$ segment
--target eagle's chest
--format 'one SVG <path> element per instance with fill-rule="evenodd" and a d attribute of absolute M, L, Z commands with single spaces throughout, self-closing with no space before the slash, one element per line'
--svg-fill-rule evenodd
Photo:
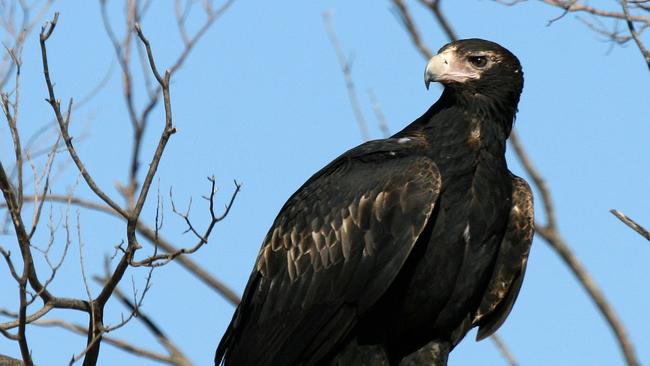
<path fill-rule="evenodd" d="M 442 177 L 441 208 L 450 211 L 457 211 L 458 215 L 468 215 L 472 208 L 482 210 L 490 206 L 494 206 L 495 211 L 508 210 L 507 205 L 504 204 L 510 195 L 509 180 L 509 173 L 505 159 L 505 150 L 502 142 L 492 136 L 489 130 L 480 124 L 476 123 L 470 123 L 464 128 L 462 133 L 449 139 L 432 152 L 432 157 L 439 169 Z"/>
<path fill-rule="evenodd" d="M 510 179 L 503 152 L 493 151 L 489 147 L 476 149 L 465 140 L 460 143 L 447 146 L 445 150 L 439 151 L 436 162 L 442 175 L 442 187 L 438 202 L 430 221 L 429 232 L 424 233 L 413 274 L 408 285 L 406 306 L 399 315 L 405 335 L 428 331 L 433 328 L 426 326 L 422 329 L 420 319 L 427 318 L 429 324 L 437 324 L 436 329 L 442 333 L 451 332 L 456 328 L 464 315 L 472 312 L 487 280 L 487 274 L 491 268 L 506 227 L 511 195 Z"/>
<path fill-rule="evenodd" d="M 458 254 L 458 258 L 465 258 L 473 256 L 491 256 L 491 252 L 496 249 L 505 229 L 510 205 L 511 190 L 509 173 L 504 158 L 485 153 L 479 153 L 470 160 L 459 159 L 457 163 L 449 166 L 441 172 L 443 177 L 442 186 L 437 215 L 433 219 L 432 225 L 431 246 L 439 246 L 454 254 Z"/>

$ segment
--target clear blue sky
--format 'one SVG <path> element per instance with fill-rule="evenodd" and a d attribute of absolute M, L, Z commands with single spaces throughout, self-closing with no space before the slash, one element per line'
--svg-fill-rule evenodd
<path fill-rule="evenodd" d="M 163 198 L 172 186 L 179 206 L 194 196 L 193 217 L 199 228 L 207 222 L 207 212 L 199 197 L 209 189 L 205 176 L 217 176 L 220 204 L 230 196 L 233 178 L 245 184 L 229 218 L 217 226 L 209 244 L 191 257 L 237 291 L 242 291 L 262 240 L 281 205 L 310 175 L 345 150 L 361 142 L 336 58 L 323 26 L 322 12 L 334 10 L 333 22 L 344 50 L 353 60 L 352 72 L 373 139 L 381 137 L 367 91 L 375 93 L 393 133 L 414 120 L 436 100 L 441 89 L 425 90 L 422 78 L 425 62 L 415 50 L 387 1 L 254 2 L 241 0 L 207 33 L 181 70 L 173 76 L 172 96 L 175 124 L 179 132 L 172 137 L 158 175 Z M 443 7 L 460 37 L 481 37 L 501 43 L 521 58 L 526 81 L 515 127 L 552 190 L 562 234 L 600 285 L 626 325 L 643 364 L 650 364 L 650 293 L 648 289 L 650 249 L 647 242 L 616 220 L 607 210 L 617 208 L 650 227 L 650 144 L 648 71 L 635 47 L 612 47 L 570 15 L 548 27 L 546 22 L 561 12 L 535 1 L 509 7 L 485 1 L 447 1 Z M 535 240 L 525 283 L 511 316 L 499 332 L 522 365 L 619 365 L 623 360 L 608 327 L 571 274 L 542 240 Z M 231 305 L 173 263 L 154 272 L 153 286 L 142 309 L 152 315 L 197 365 L 210 365 L 216 346 L 234 310 Z M 102 27 L 97 2 L 61 1 L 52 8 L 61 12 L 60 23 L 49 44 L 51 69 L 60 99 L 81 98 L 102 78 L 114 57 Z M 126 181 L 131 133 L 115 64 L 112 80 L 91 103 L 73 115 L 72 133 L 87 136 L 77 144 L 80 154 L 102 187 L 118 200 L 115 183 Z M 24 53 L 22 112 L 23 139 L 52 118 L 41 73 L 37 34 L 30 35 Z M 105 215 L 81 211 L 87 271 L 101 273 L 103 256 L 125 237 L 125 225 Z M 170 63 L 181 48 L 173 17 L 173 2 L 155 2 L 142 26 L 150 39 L 160 68 Z M 39 365 L 65 364 L 72 354 L 84 349 L 85 338 L 58 329 L 29 329 L 35 362 Z M 489 341 L 475 343 L 473 331 L 451 355 L 450 365 L 501 365 L 505 363 Z M 63 296 L 84 296 L 76 239 L 52 291 Z M 447 42 L 431 16 L 414 1 L 409 2 L 428 46 L 436 50 Z M 179 246 L 195 243 L 167 204 L 163 234 Z M 157 350 L 162 350 L 136 320 L 111 334 Z M 77 178 L 65 154 L 58 155 L 57 165 L 64 173 L 56 175 L 53 191 L 64 194 Z M 17 290 L 3 263 L 0 267 L 0 306 L 14 306 Z M 143 365 L 142 361 L 104 344 L 101 365 Z M 148 132 L 144 160 L 148 160 L 163 122 L 161 109 L 157 109 Z M 14 153 L 4 124 L 1 128 L 0 158 L 6 166 Z M 112 301 L 106 317 L 107 324 L 117 322 L 124 309 Z M 125 278 L 122 288 L 129 292 L 130 276 L 141 286 L 146 272 L 134 269 Z M 19 355 L 17 345 L 0 337 L 0 353 Z M 153 223 L 155 200 L 150 200 L 143 219 Z M 12 236 L 0 236 L 0 243 L 18 253 Z M 120 4 L 110 5 L 121 33 Z M 511 171 L 524 174 L 514 157 L 508 154 Z M 92 197 L 82 182 L 76 190 L 81 197 Z M 60 206 L 53 206 L 54 219 L 65 213 Z M 86 324 L 85 314 L 74 314 L 73 319 Z M 60 317 L 66 312 L 52 311 L 48 317 Z M 47 233 L 45 225 L 39 238 L 44 242 Z M 141 88 L 136 100 L 145 101 Z"/>

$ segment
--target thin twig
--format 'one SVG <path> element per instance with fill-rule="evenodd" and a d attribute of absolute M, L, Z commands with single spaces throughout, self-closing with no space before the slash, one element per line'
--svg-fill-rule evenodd
<path fill-rule="evenodd" d="M 602 17 L 624 20 L 630 20 L 635 22 L 650 23 L 650 17 L 642 16 L 634 16 L 626 17 L 624 13 L 604 10 L 599 9 L 579 2 L 574 0 L 541 0 L 545 3 L 562 9 L 569 13 L 578 12 L 583 12 Z"/>
<path fill-rule="evenodd" d="M 368 94 L 372 107 L 373 111 L 378 122 L 379 128 L 384 138 L 388 138 L 390 136 L 390 132 L 385 116 L 377 99 L 372 90 L 368 90 Z"/>
<path fill-rule="evenodd" d="M 608 32 L 593 26 L 593 25 L 583 19 L 581 21 L 597 32 L 605 35 L 610 39 L 618 43 L 624 43 L 633 38 L 647 65 L 650 70 L 650 51 L 646 48 L 641 39 L 640 33 L 650 26 L 650 16 L 630 13 L 628 3 L 633 4 L 635 8 L 649 11 L 650 7 L 643 5 L 644 0 L 639 1 L 633 0 L 618 0 L 623 12 L 612 11 L 600 9 L 586 4 L 581 3 L 577 0 L 542 0 L 543 3 L 562 9 L 562 14 L 548 21 L 548 26 L 570 13 L 586 13 L 590 14 L 596 18 L 601 18 L 619 20 L 625 21 L 630 34 L 629 38 L 623 38 L 615 32 Z M 521 1 L 512 1 L 504 5 L 514 5 Z M 640 26 L 637 30 L 635 23 Z M 494 0 L 500 3 L 504 3 L 502 1 Z"/>
<path fill-rule="evenodd" d="M 411 38 L 412 42 L 415 46 L 427 59 L 431 58 L 433 54 L 423 41 L 411 16 L 410 11 L 406 5 L 403 0 L 392 0 L 397 9 L 399 18 L 406 29 Z"/>
<path fill-rule="evenodd" d="M 620 2 L 628 29 L 637 46 L 645 60 L 649 69 L 650 69 L 650 51 L 646 48 L 641 40 L 639 35 L 636 30 L 634 23 L 629 12 L 627 0 L 619 0 Z"/>
<path fill-rule="evenodd" d="M 109 336 L 104 336 L 102 341 L 126 352 L 139 356 L 171 365 L 180 365 L 172 357 L 157 353 L 137 346 L 131 343 Z M 39 320 L 33 324 L 44 327 L 59 327 L 81 335 L 87 335 L 88 329 L 78 324 L 72 323 L 59 319 L 49 319 L 47 320 Z"/>
<path fill-rule="evenodd" d="M 170 71 L 165 72 L 164 80 L 159 75 L 149 43 L 142 33 L 137 22 L 135 28 L 141 41 L 145 44 L 149 57 L 151 68 L 163 91 L 165 110 L 165 125 L 159 139 L 158 145 L 151 161 L 141 189 L 135 204 L 130 212 L 126 213 L 127 225 L 127 247 L 110 277 L 92 304 L 96 306 L 93 308 L 89 330 L 88 345 L 82 353 L 71 360 L 73 361 L 84 354 L 84 366 L 94 365 L 97 361 L 103 333 L 107 330 L 103 326 L 103 309 L 132 261 L 136 250 L 140 248 L 136 235 L 136 228 L 143 207 L 166 145 L 170 137 L 175 131 L 172 125 L 171 103 L 169 89 Z"/>
<path fill-rule="evenodd" d="M 23 163 L 22 150 L 22 146 L 20 141 L 20 137 L 17 126 L 18 122 L 20 87 L 20 80 L 22 63 L 19 56 L 11 49 L 7 49 L 7 51 L 14 64 L 16 69 L 15 84 L 14 103 L 9 103 L 9 97 L 6 93 L 2 93 L 2 108 L 7 120 L 12 138 L 14 149 L 16 162 L 18 187 L 17 190 L 18 209 L 22 209 L 23 199 L 23 171 L 22 167 Z M 13 108 L 13 114 L 11 111 Z"/>
<path fill-rule="evenodd" d="M 137 130 L 138 119 L 133 98 L 132 78 L 129 67 L 129 59 L 128 54 L 125 50 L 129 45 L 120 43 L 112 28 L 108 15 L 107 4 L 107 0 L 100 0 L 100 11 L 105 31 L 113 47 L 114 51 L 122 72 L 122 79 L 125 98 L 130 121 Z M 128 36 L 131 32 L 131 26 L 129 26 L 126 33 Z M 130 44 L 130 38 L 126 38 L 128 39 Z"/>
<path fill-rule="evenodd" d="M 10 272 L 11 276 L 13 277 L 16 282 L 20 282 L 20 277 L 17 272 L 12 260 L 11 259 L 11 253 L 1 246 L 0 247 L 0 253 L 4 258 L 6 262 Z"/>
<path fill-rule="evenodd" d="M 324 24 L 331 43 L 334 48 L 340 66 L 345 80 L 348 95 L 355 118 L 361 132 L 362 138 L 365 142 L 370 139 L 368 127 L 362 112 L 358 99 L 353 79 L 351 75 L 351 64 L 347 57 L 343 54 L 333 26 L 331 23 L 332 12 L 323 12 L 323 18 Z"/>
<path fill-rule="evenodd" d="M 137 315 L 137 317 L 154 336 L 158 341 L 167 351 L 169 355 L 169 359 L 173 360 L 173 364 L 181 366 L 182 365 L 191 365 L 190 361 L 171 340 L 154 321 L 154 320 L 141 310 L 137 304 L 130 300 L 128 298 L 119 288 L 116 288 L 114 293 L 117 299 L 127 308 L 133 313 Z M 94 277 L 95 281 L 103 284 L 105 281 L 98 277 Z"/>
<path fill-rule="evenodd" d="M 67 298 L 59 298 L 54 296 L 47 290 L 47 286 L 42 284 L 38 277 L 34 266 L 30 240 L 21 216 L 17 206 L 14 189 L 9 182 L 1 162 L 0 163 L 0 189 L 4 195 L 6 207 L 7 207 L 13 223 L 15 232 L 19 246 L 22 259 L 23 259 L 24 269 L 28 271 L 28 280 L 31 286 L 42 299 L 46 306 L 51 306 L 57 308 L 65 308 L 86 311 L 88 310 L 88 303 L 80 300 Z"/>
<path fill-rule="evenodd" d="M 208 226 L 203 235 L 198 233 L 192 224 L 189 218 L 189 206 L 187 211 L 182 213 L 177 210 L 173 201 L 173 196 L 171 199 L 172 208 L 173 212 L 182 217 L 188 226 L 186 232 L 191 231 L 198 238 L 198 242 L 194 246 L 187 248 L 182 248 L 175 251 L 162 254 L 156 254 L 139 261 L 132 261 L 131 265 L 135 267 L 145 266 L 150 267 L 156 267 L 164 265 L 182 255 L 194 253 L 207 243 L 213 229 L 217 223 L 221 221 L 227 216 L 231 209 L 237 196 L 241 189 L 241 184 L 235 181 L 235 189 L 222 214 L 217 216 L 214 211 L 215 185 L 215 181 L 214 177 L 208 178 L 211 183 L 211 192 L 209 198 L 209 208 L 211 216 L 211 221 Z"/>
<path fill-rule="evenodd" d="M 37 229 L 40 218 L 42 212 L 42 208 L 45 201 L 44 199 L 49 189 L 50 176 L 52 169 L 57 148 L 60 142 L 60 135 L 58 135 L 56 140 L 52 147 L 47 159 L 43 173 L 44 177 L 40 179 L 45 179 L 45 183 L 40 197 L 37 195 L 34 196 L 34 201 L 35 208 L 32 220 L 32 224 L 31 229 L 29 235 L 29 239 L 31 240 Z M 35 187 L 37 190 L 37 185 L 35 181 Z"/>
<path fill-rule="evenodd" d="M 67 120 L 63 115 L 60 108 L 60 101 L 56 99 L 53 83 L 50 78 L 46 46 L 46 42 L 51 35 L 57 24 L 59 13 L 56 12 L 52 21 L 42 27 L 40 37 L 41 52 L 42 58 L 43 70 L 48 90 L 49 96 L 48 102 L 54 111 L 59 127 L 68 151 L 71 157 L 90 189 L 100 198 L 115 210 L 125 217 L 129 216 L 127 212 L 123 209 L 105 193 L 101 190 L 87 170 L 85 166 L 79 157 L 72 143 L 72 139 L 68 132 L 69 119 L 72 103 L 72 99 L 68 108 Z"/>
<path fill-rule="evenodd" d="M 206 6 L 206 12 L 207 18 L 203 24 L 192 37 L 184 41 L 184 48 L 174 63 L 170 66 L 168 70 L 170 74 L 174 74 L 179 69 L 180 69 L 191 52 L 198 42 L 216 21 L 234 4 L 235 0 L 229 0 L 216 10 Z M 134 146 L 131 158 L 131 167 L 130 171 L 131 177 L 131 188 L 135 193 L 135 179 L 139 166 L 139 154 L 142 136 L 148 124 L 148 117 L 158 103 L 163 92 L 163 89 L 159 84 L 153 92 L 149 90 L 149 101 L 142 110 L 137 121 L 139 128 L 135 131 L 139 134 L 134 137 Z M 149 5 L 145 4 L 144 8 Z"/>
<path fill-rule="evenodd" d="M 34 133 L 27 141 L 25 145 L 25 150 L 32 150 L 32 158 L 44 153 L 47 153 L 51 149 L 46 148 L 39 151 L 32 147 L 42 135 L 52 129 L 56 129 L 57 138 L 59 138 L 58 125 L 55 119 L 45 124 Z M 107 85 L 111 78 L 113 71 L 113 63 L 111 63 L 107 71 L 99 82 L 79 101 L 74 103 L 73 110 L 74 112 L 88 103 Z M 79 141 L 78 137 L 77 141 Z M 57 149 L 58 151 L 58 144 Z"/>
<path fill-rule="evenodd" d="M 54 0 L 47 0 L 40 9 L 32 20 L 30 17 L 31 8 L 23 1 L 19 1 L 20 6 L 23 13 L 22 22 L 20 25 L 20 30 L 17 35 L 11 30 L 11 26 L 3 26 L 7 31 L 9 33 L 13 35 L 14 43 L 11 49 L 17 52 L 23 49 L 22 48 L 26 38 L 33 30 L 36 25 L 40 23 L 42 17 L 46 14 Z M 9 80 L 12 73 L 16 65 L 13 59 L 9 58 L 8 62 L 9 64 L 0 82 L 0 88 L 3 88 Z M 13 21 L 13 13 L 8 14 L 9 21 Z"/>
<path fill-rule="evenodd" d="M 0 323 L 0 331 L 10 330 L 19 326 L 18 314 L 13 313 L 5 309 L 0 309 L 0 314 L 11 317 L 15 318 L 16 320 L 3 323 Z M 33 322 L 39 319 L 45 315 L 54 308 L 51 304 L 47 304 L 34 313 L 28 316 L 26 316 L 25 321 L 28 324 Z"/>
<path fill-rule="evenodd" d="M 238 294 L 216 278 L 189 257 L 189 256 L 181 255 L 174 258 L 174 260 L 212 289 L 226 298 L 231 304 L 236 305 L 240 302 L 240 298 Z M 47 201 L 63 203 L 68 203 L 88 209 L 105 213 L 123 219 L 123 217 L 114 211 L 111 207 L 84 199 L 67 195 L 50 194 L 46 198 Z M 168 253 L 175 253 L 181 250 L 165 239 L 156 235 L 155 230 L 139 221 L 137 227 L 138 233 L 147 239 L 151 244 L 156 246 Z M 33 201 L 33 196 L 25 196 L 26 202 Z M 0 208 L 6 207 L 6 203 L 0 203 Z"/>
<path fill-rule="evenodd" d="M 445 15 L 440 8 L 440 4 L 441 0 L 419 0 L 422 4 L 428 7 L 433 14 L 435 18 L 449 39 L 454 40 L 458 40 L 458 37 L 447 19 Z"/>
<path fill-rule="evenodd" d="M 508 364 L 510 366 L 518 366 L 518 363 L 514 357 L 512 353 L 498 334 L 494 334 L 490 336 L 490 338 L 494 344 Z"/>
<path fill-rule="evenodd" d="M 615 209 L 611 209 L 610 212 L 625 224 L 631 228 L 642 236 L 647 240 L 650 241 L 650 233 L 642 226 L 621 212 Z"/>

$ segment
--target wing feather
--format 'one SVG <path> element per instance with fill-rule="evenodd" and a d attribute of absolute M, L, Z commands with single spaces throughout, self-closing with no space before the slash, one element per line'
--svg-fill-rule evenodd
<path fill-rule="evenodd" d="M 519 177 L 513 176 L 512 182 L 513 188 L 511 209 L 507 229 L 501 244 L 493 273 L 480 305 L 473 319 L 473 324 L 480 325 L 476 340 L 481 340 L 496 332 L 503 323 L 511 311 L 522 284 L 528 257 L 534 234 L 534 216 L 532 191 L 526 181 Z"/>
<path fill-rule="evenodd" d="M 430 159 L 412 154 L 404 144 L 389 145 L 385 141 L 365 144 L 345 154 L 313 176 L 285 204 L 265 239 L 241 303 L 217 350 L 216 363 L 224 357 L 227 363 L 239 365 L 272 365 L 316 362 L 340 343 L 356 322 L 358 316 L 376 301 L 391 284 L 426 224 L 439 194 L 441 181 L 437 167 Z"/>

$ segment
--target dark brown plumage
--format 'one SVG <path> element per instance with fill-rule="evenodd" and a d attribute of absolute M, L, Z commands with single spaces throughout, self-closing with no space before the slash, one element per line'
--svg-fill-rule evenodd
<path fill-rule="evenodd" d="M 532 195 L 526 182 L 510 173 L 505 162 L 505 144 L 513 123 L 524 79 L 518 59 L 496 43 L 472 38 L 448 44 L 426 65 L 425 82 L 438 81 L 445 85 L 441 98 L 421 117 L 389 139 L 370 141 L 345 153 L 310 178 L 284 205 L 265 239 L 242 299 L 218 348 L 215 363 L 229 365 L 345 365 L 418 364 L 420 358 L 439 364 L 446 363 L 447 354 L 473 326 L 479 326 L 479 340 L 495 332 L 509 314 L 521 286 L 533 233 Z M 408 356 L 430 342 L 427 352 Z"/>

